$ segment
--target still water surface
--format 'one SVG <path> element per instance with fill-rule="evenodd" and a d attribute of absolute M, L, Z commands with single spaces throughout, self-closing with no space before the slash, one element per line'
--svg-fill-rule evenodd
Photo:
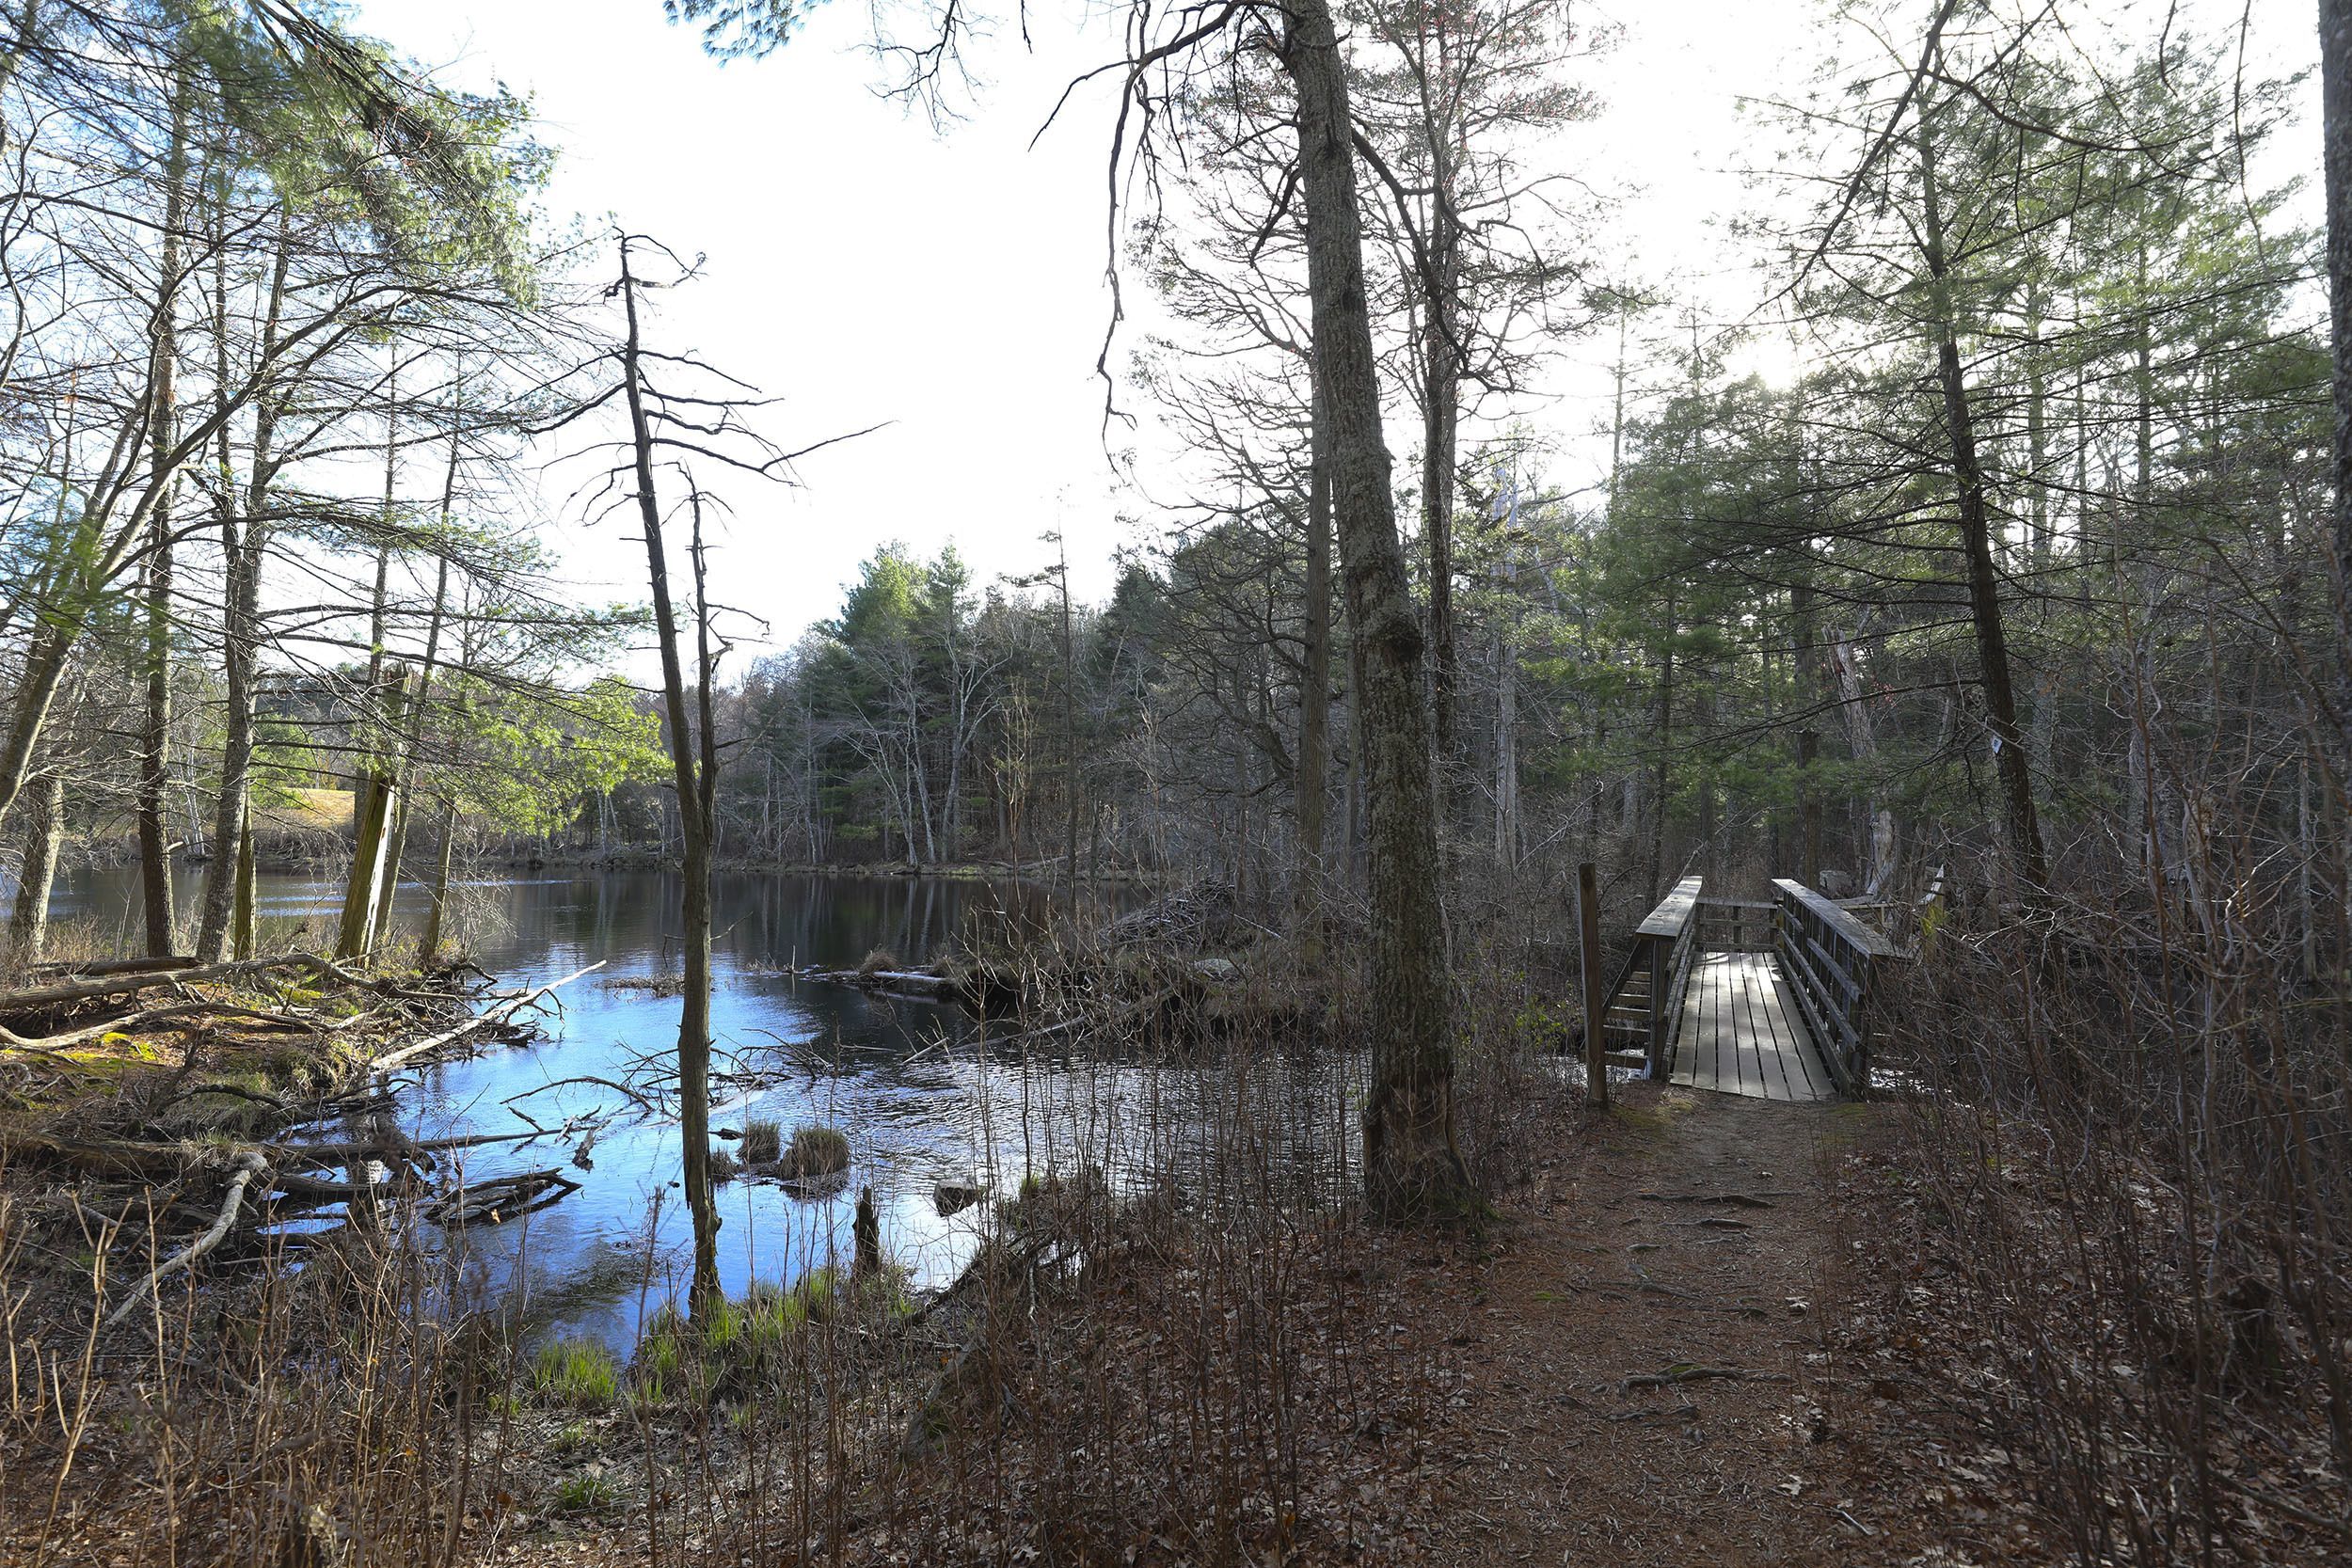
<path fill-rule="evenodd" d="M 949 1279 L 973 1249 L 978 1211 L 943 1219 L 933 1200 L 936 1182 L 977 1177 L 1006 1191 L 1028 1171 L 1070 1167 L 1083 1159 L 1118 1172 L 1167 1168 L 1170 1156 L 1214 1134 L 1236 1099 L 1233 1075 L 1267 1071 L 1225 1064 L 1172 1067 L 988 1048 L 964 1009 L 795 978 L 797 966 L 852 967 L 880 946 L 912 966 L 949 945 L 1037 925 L 1050 913 L 1045 891 L 1030 883 L 741 874 L 719 879 L 713 1011 L 717 1045 L 754 1079 L 714 1086 L 713 1126 L 737 1127 L 753 1116 L 841 1127 L 854 1150 L 850 1183 L 812 1196 L 769 1181 L 739 1180 L 722 1189 L 721 1270 L 731 1295 L 755 1279 L 785 1281 L 848 1251 L 856 1190 L 874 1188 L 887 1250 L 926 1286 Z M 505 986 L 538 984 L 600 961 L 605 967 L 566 986 L 537 1043 L 431 1066 L 413 1076 L 403 1117 L 417 1137 L 519 1130 L 510 1101 L 542 1125 L 626 1106 L 623 1097 L 580 1077 L 627 1078 L 635 1060 L 674 1051 L 679 1001 L 609 982 L 675 970 L 677 879 L 660 873 L 561 872 L 476 884 L 468 891 L 470 954 Z M 475 1226 L 464 1241 L 477 1290 L 518 1307 L 538 1332 L 587 1333 L 626 1348 L 643 1313 L 672 1295 L 690 1232 L 675 1183 L 680 1142 L 669 1119 L 617 1116 L 576 1167 L 571 1146 L 554 1141 L 482 1148 L 458 1155 L 469 1179 L 559 1166 L 584 1187 L 554 1206 L 504 1227 Z M 62 880 L 54 913 L 131 930 L 137 916 L 135 877 L 103 870 Z M 304 919 L 334 907 L 340 890 L 320 878 L 265 873 L 257 895 L 263 918 Z M 1328 1120 L 1334 1085 L 1311 1073 L 1282 1092 L 1301 1119 Z M 413 919 L 421 890 L 403 888 L 404 911 Z"/>

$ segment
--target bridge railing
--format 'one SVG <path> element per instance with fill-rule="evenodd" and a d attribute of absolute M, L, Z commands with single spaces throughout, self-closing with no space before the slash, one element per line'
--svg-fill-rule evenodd
<path fill-rule="evenodd" d="M 1652 1078 L 1663 1078 L 1679 1022 L 1691 967 L 1698 945 L 1701 877 L 1684 878 L 1635 929 L 1633 944 L 1603 999 L 1604 1027 L 1640 1038 L 1640 1054 L 1612 1055 L 1620 1065 L 1643 1067 Z"/>
<path fill-rule="evenodd" d="M 1775 879 L 1774 953 L 1840 1093 L 1858 1099 L 1867 1090 L 1869 1075 L 1869 1032 L 1863 1015 L 1879 970 L 1885 961 L 1902 957 L 1901 949 L 1828 897 L 1792 879 Z"/>
<path fill-rule="evenodd" d="M 1706 950 L 1734 952 L 1769 952 L 1772 950 L 1776 902 L 1770 900 L 1748 900 L 1702 897 L 1699 901 L 1699 942 Z"/>

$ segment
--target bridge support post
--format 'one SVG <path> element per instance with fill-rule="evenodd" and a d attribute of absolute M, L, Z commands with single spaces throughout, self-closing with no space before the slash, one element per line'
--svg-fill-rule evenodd
<path fill-rule="evenodd" d="M 1674 951 L 1672 944 L 1655 939 L 1644 938 L 1649 974 L 1646 1049 L 1648 1077 L 1656 1081 L 1666 1077 L 1665 1019 L 1667 1008 L 1666 988 L 1671 979 L 1671 971 L 1664 959 Z"/>
<path fill-rule="evenodd" d="M 1588 1104 L 1595 1108 L 1606 1108 L 1609 1099 L 1606 1065 L 1605 1013 L 1599 932 L 1599 898 L 1597 866 L 1588 861 L 1578 865 L 1578 914 L 1583 1006 Z"/>

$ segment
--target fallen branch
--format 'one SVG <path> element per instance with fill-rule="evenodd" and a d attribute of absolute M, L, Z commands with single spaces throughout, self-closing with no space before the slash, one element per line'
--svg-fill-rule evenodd
<path fill-rule="evenodd" d="M 12 1164 L 60 1165 L 95 1174 L 143 1177 L 158 1174 L 178 1175 L 202 1160 L 199 1150 L 181 1143 L 152 1143 L 110 1139 L 66 1139 L 39 1133 L 13 1132 L 0 1139 L 0 1157 Z"/>
<path fill-rule="evenodd" d="M 273 1177 L 270 1184 L 274 1190 L 295 1196 L 331 1199 L 389 1196 L 410 1190 L 415 1183 L 405 1175 L 395 1176 L 389 1181 L 342 1181 L 297 1174 L 288 1173 Z"/>
<path fill-rule="evenodd" d="M 425 1155 L 428 1165 L 433 1152 L 512 1143 L 526 1143 L 544 1137 L 568 1135 L 576 1124 L 569 1122 L 558 1129 L 535 1129 L 518 1132 L 476 1134 L 408 1141 L 276 1146 L 271 1151 L 282 1160 L 319 1165 L 346 1165 L 354 1159 L 389 1160 L 401 1156 Z"/>
<path fill-rule="evenodd" d="M 267 1170 L 267 1162 L 259 1150 L 247 1150 L 241 1156 L 214 1224 L 190 1244 L 157 1267 L 105 1321 L 108 1328 L 118 1325 L 167 1276 L 188 1267 L 219 1244 L 233 1226 L 241 1211 L 247 1187 Z"/>
<path fill-rule="evenodd" d="M 504 1001 L 475 1014 L 455 1027 L 376 1057 L 369 1064 L 368 1072 L 378 1075 L 410 1059 L 447 1047 L 477 1032 L 503 1024 L 525 1006 L 532 1006 L 562 987 L 603 966 L 604 959 Z"/>

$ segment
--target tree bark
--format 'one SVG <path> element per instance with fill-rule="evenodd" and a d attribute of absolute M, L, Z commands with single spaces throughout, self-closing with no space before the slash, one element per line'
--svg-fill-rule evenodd
<path fill-rule="evenodd" d="M 1304 197 L 1315 363 L 1329 436 L 1335 523 L 1351 627 L 1363 657 L 1360 701 L 1370 810 L 1372 1083 L 1364 1112 L 1364 1162 L 1368 1198 L 1375 1213 L 1393 1218 L 1458 1211 L 1477 1200 L 1454 1142 L 1450 953 L 1440 887 L 1430 722 L 1422 678 L 1424 649 L 1397 531 L 1365 280 L 1346 73 L 1327 0 L 1289 0 L 1282 58 L 1297 90 L 1300 185 Z"/>
<path fill-rule="evenodd" d="M 2341 739 L 2352 740 L 2352 0 L 2320 0 L 2319 14 L 2327 226 L 2327 256 L 2331 323 L 2333 422 L 2332 467 L 2334 492 L 2331 517 L 2334 616 L 2337 638 L 2337 723 Z"/>
<path fill-rule="evenodd" d="M 1800 714 L 1794 737 L 1797 781 L 1799 879 L 1808 886 L 1819 888 L 1821 865 L 1821 801 L 1818 777 L 1820 736 L 1814 710 L 1826 695 L 1820 676 L 1820 631 L 1811 585 L 1801 577 L 1791 587 L 1791 623 Z M 1810 570 L 1809 559 L 1796 567 L 1800 575 Z"/>
<path fill-rule="evenodd" d="M 1321 954 L 1320 930 L 1327 831 L 1331 636 L 1331 480 L 1327 424 L 1319 393 L 1311 393 L 1310 477 L 1306 524 L 1304 582 L 1305 634 L 1304 669 L 1300 685 L 1299 736 L 1295 790 L 1297 853 L 1294 895 L 1303 956 L 1311 958 Z"/>
<path fill-rule="evenodd" d="M 48 909 L 63 835 L 65 808 L 62 774 L 53 770 L 27 792 L 31 808 L 24 816 L 22 863 L 10 927 L 9 957 L 15 965 L 28 965 L 41 959 L 45 947 Z"/>
<path fill-rule="evenodd" d="M 1665 611 L 1656 704 L 1656 760 L 1653 770 L 1645 884 L 1645 902 L 1654 907 L 1661 895 L 1666 822 L 1671 781 L 1670 768 L 1675 698 L 1675 640 L 1677 621 L 1675 585 L 1670 579 L 1666 586 Z"/>
<path fill-rule="evenodd" d="M 1453 294 L 1458 270 L 1458 245 L 1451 240 L 1450 197 L 1441 193 L 1438 212 L 1431 219 L 1438 239 L 1429 264 L 1434 278 L 1424 309 L 1426 349 L 1422 469 L 1423 523 L 1429 556 L 1429 613 L 1436 753 L 1441 769 L 1452 770 L 1458 743 L 1457 705 L 1459 675 L 1452 596 L 1454 567 L 1452 527 L 1454 496 L 1460 368 Z"/>
<path fill-rule="evenodd" d="M 634 481 L 662 670 L 663 694 L 682 843 L 683 996 L 677 1042 L 684 1192 L 693 1227 L 693 1264 L 688 1302 L 691 1318 L 701 1323 L 722 1298 L 715 1249 L 720 1224 L 709 1168 L 709 1094 L 712 896 L 708 815 L 715 785 L 715 737 L 705 722 L 699 763 L 681 663 L 679 630 L 671 594 L 662 516 L 653 479 L 654 436 L 643 383 L 637 296 L 627 239 L 620 245 L 627 336 L 623 350 L 624 387 L 631 429 Z M 703 644 L 699 673 L 704 707 L 709 705 L 707 615 L 698 614 Z M 701 578 L 699 520 L 694 542 L 697 582 Z"/>
<path fill-rule="evenodd" d="M 146 944 L 151 956 L 170 956 L 175 939 L 167 794 L 170 784 L 168 750 L 171 721 L 171 600 L 174 574 L 170 489 L 175 482 L 173 437 L 176 426 L 176 308 L 183 266 L 187 162 L 187 84 L 184 65 L 174 89 L 156 307 L 152 331 L 149 423 L 151 491 L 157 497 L 150 512 L 145 582 L 145 694 L 135 801 Z"/>
<path fill-rule="evenodd" d="M 218 434 L 223 547 L 227 575 L 223 625 L 225 693 L 222 776 L 214 826 L 215 854 L 208 864 L 201 895 L 197 956 L 200 961 L 217 961 L 230 940 L 243 874 L 239 867 L 250 840 L 249 781 L 254 744 L 255 680 L 260 651 L 259 595 L 270 484 L 276 471 L 275 436 L 280 401 L 266 394 L 258 400 L 244 518 L 237 516 L 230 452 L 230 429 L 224 414 Z M 281 211 L 277 253 L 262 326 L 261 356 L 265 362 L 274 356 L 290 270 L 289 214 Z M 225 389 L 230 382 L 226 325 L 228 306 L 224 262 L 215 262 L 215 309 L 219 325 L 215 388 Z M 230 845 L 240 846 L 238 856 L 229 854 Z"/>
<path fill-rule="evenodd" d="M 1993 547 L 1988 489 L 1978 453 L 1971 404 L 1957 341 L 1957 327 L 1929 116 L 1922 114 L 1917 138 L 1921 163 L 1922 243 L 1931 283 L 1931 328 L 1949 438 L 1971 614 L 1979 664 L 1979 679 L 2001 790 L 2004 823 L 2019 873 L 2029 895 L 2045 886 L 2046 869 L 2024 737 L 2018 722 Z"/>

